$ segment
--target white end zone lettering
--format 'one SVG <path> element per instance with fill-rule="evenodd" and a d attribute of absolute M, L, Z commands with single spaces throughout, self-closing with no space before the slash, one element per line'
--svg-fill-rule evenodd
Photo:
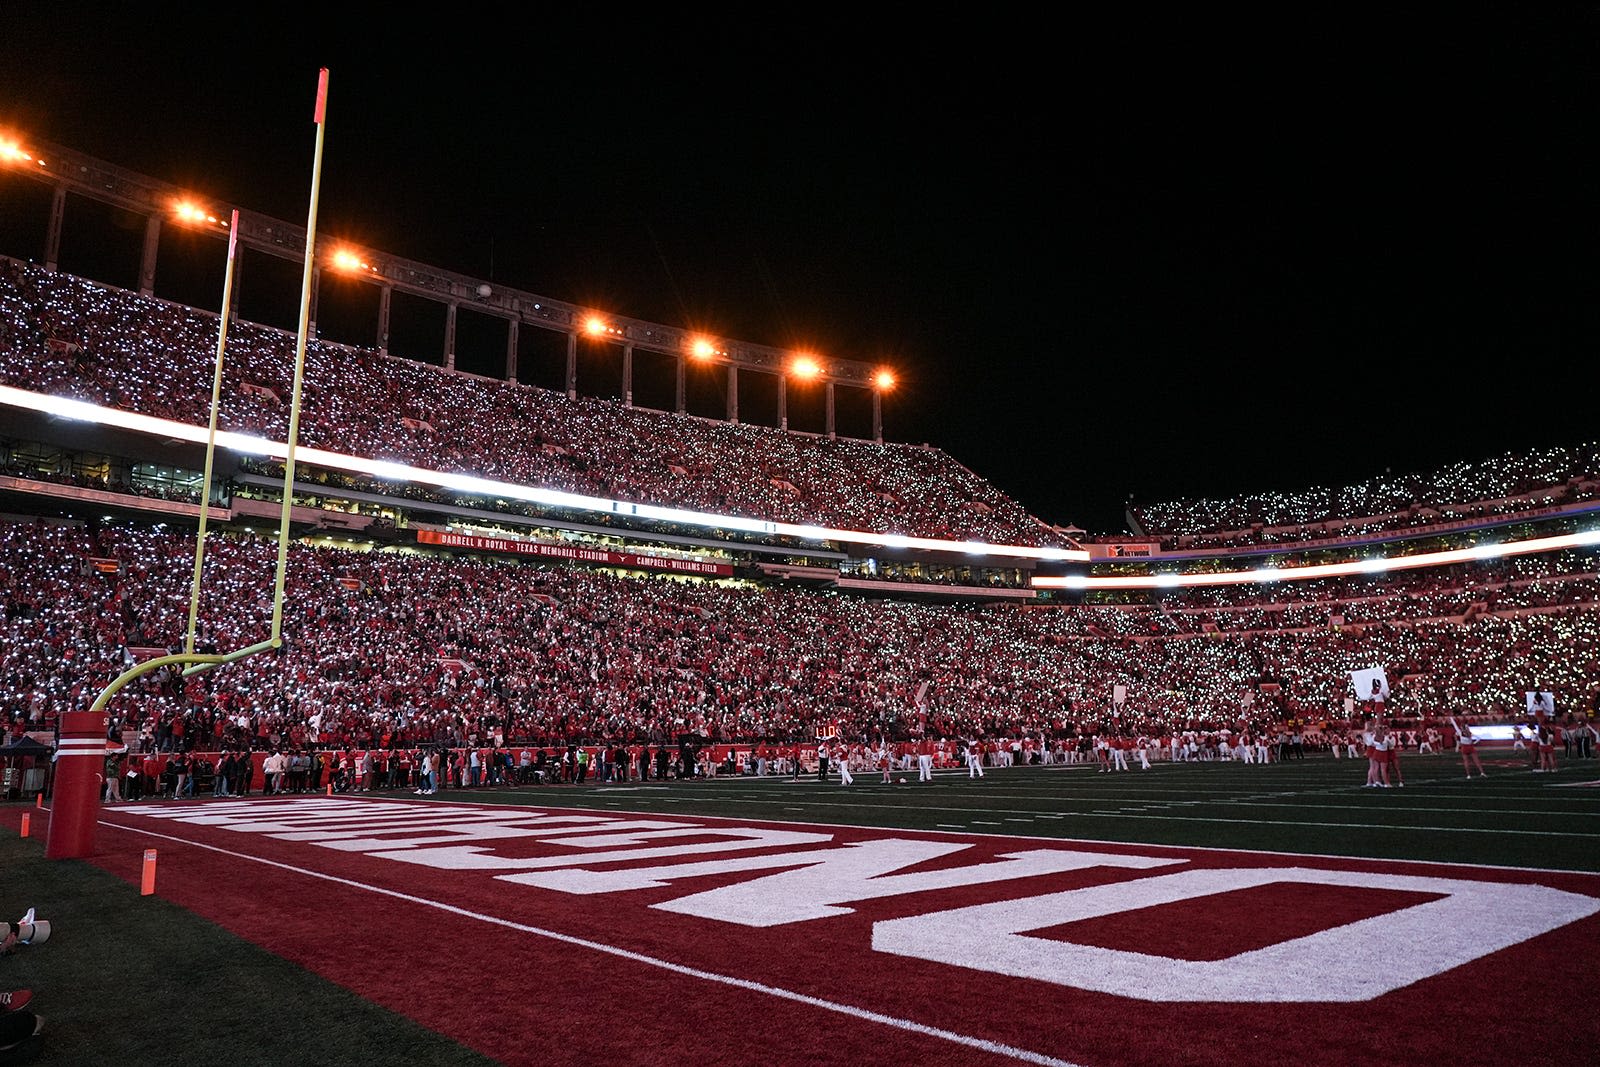
<path fill-rule="evenodd" d="M 815 850 L 608 871 L 569 869 L 542 873 L 500 876 L 502 880 L 575 894 L 598 894 L 659 887 L 684 879 L 787 867 L 797 869 L 659 903 L 653 908 L 753 927 L 767 927 L 852 913 L 840 904 L 954 887 L 974 885 L 1101 866 L 1147 869 L 1186 861 L 1045 849 L 1003 854 L 996 861 L 921 873 L 896 875 L 891 872 L 972 848 L 967 844 L 890 838 Z"/>
<path fill-rule="evenodd" d="M 1296 868 L 1191 870 L 1125 882 L 880 922 L 874 925 L 872 947 L 877 951 L 1142 1000 L 1164 1002 L 1355 1002 L 1369 1000 L 1446 971 L 1600 911 L 1600 899 L 1537 885 Z M 1026 936 L 1027 931 L 1279 882 L 1291 882 L 1445 894 L 1442 898 L 1215 961 L 1194 961 Z"/>
<path fill-rule="evenodd" d="M 468 884 L 487 878 L 539 890 L 586 895 L 677 887 L 636 903 L 630 922 L 669 942 L 676 927 L 687 937 L 700 929 L 686 916 L 759 929 L 812 922 L 819 951 L 892 967 L 892 957 L 908 957 L 963 969 L 971 981 L 989 973 L 1154 1003 L 1359 1004 L 1428 980 L 1534 938 L 1545 943 L 1525 956 L 1501 956 L 1510 968 L 1561 951 L 1546 934 L 1580 920 L 1592 942 L 1600 901 L 1594 876 L 1579 873 L 1452 870 L 1446 878 L 1401 873 L 1400 865 L 1354 871 L 1297 866 L 1210 867 L 1216 862 L 1311 863 L 1267 853 L 1259 860 L 1152 847 L 1153 856 L 1094 851 L 1093 843 L 919 835 L 843 827 L 733 824 L 640 813 L 421 805 L 309 798 L 300 801 L 170 805 L 106 811 L 109 822 L 191 823 L 197 834 L 249 834 L 260 849 L 337 849 L 352 866 L 358 855 L 416 865 L 395 881 L 409 888 L 427 866 Z M 1284 883 L 1418 894 L 1436 898 L 1284 940 L 1217 959 L 1169 959 L 1158 946 L 1072 944 L 1066 924 L 1191 901 L 1205 910 L 1211 897 Z M 1087 879 L 1041 880 L 1090 868 L 1123 868 L 1119 881 L 1076 889 L 1040 892 Z M 863 923 L 825 921 L 863 911 Z M 714 877 L 730 883 L 696 887 L 693 880 Z M 994 901 L 1017 878 L 1011 894 L 1031 897 Z M 518 893 L 504 893 L 507 909 L 516 911 Z"/>
<path fill-rule="evenodd" d="M 478 846 L 438 847 L 371 852 L 367 855 L 448 870 L 535 870 L 587 863 L 609 863 L 773 847 L 789 847 L 827 843 L 834 835 L 759 828 L 684 826 L 675 829 L 655 830 L 545 840 L 543 844 L 586 849 L 613 848 L 609 851 L 536 857 L 497 856 Z M 682 837 L 719 837 L 727 840 L 663 846 L 651 848 L 631 847 L 651 840 Z"/>
<path fill-rule="evenodd" d="M 379 851 L 403 848 L 421 848 L 465 842 L 549 837 L 589 830 L 608 832 L 626 830 L 675 829 L 682 824 L 654 820 L 620 820 L 596 818 L 589 827 L 574 824 L 585 820 L 553 820 L 566 825 L 530 825 L 504 820 L 473 823 L 427 824 L 409 828 L 415 831 L 414 836 L 396 837 L 353 836 L 351 831 L 312 831 L 273 835 L 283 840 L 307 841 L 342 851 Z M 571 845 L 575 839 L 568 837 L 554 843 Z M 386 833 L 396 833 L 400 828 L 377 828 Z M 367 826 L 360 831 L 370 835 L 375 829 Z"/>

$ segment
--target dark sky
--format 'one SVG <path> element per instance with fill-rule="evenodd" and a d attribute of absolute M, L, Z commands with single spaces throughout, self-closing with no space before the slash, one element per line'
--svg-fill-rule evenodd
<path fill-rule="evenodd" d="M 793 8 L 588 15 L 488 4 L 396 19 L 394 7 L 281 7 L 237 22 L 226 9 L 11 3 L 0 38 L 0 124 L 287 220 L 304 221 L 315 130 L 309 115 L 319 66 L 331 68 L 320 232 L 536 293 L 754 342 L 894 364 L 904 382 L 885 404 L 886 437 L 937 444 L 1051 522 L 1117 532 L 1128 494 L 1150 500 L 1342 484 L 1539 446 L 1593 441 L 1600 184 L 1600 16 L 1594 7 L 1319 8 L 1275 15 L 1144 9 L 1116 17 L 1077 11 Z"/>

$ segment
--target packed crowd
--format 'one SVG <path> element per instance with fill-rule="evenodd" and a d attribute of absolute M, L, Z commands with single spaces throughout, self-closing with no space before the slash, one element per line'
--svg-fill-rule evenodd
<path fill-rule="evenodd" d="M 1456 463 L 1438 470 L 1376 478 L 1343 488 L 1315 487 L 1298 491 L 1251 494 L 1225 499 L 1184 499 L 1129 506 L 1140 531 L 1182 546 L 1288 543 L 1334 537 L 1348 538 L 1396 530 L 1413 531 L 1449 522 L 1526 514 L 1551 506 L 1600 499 L 1600 442 L 1497 456 L 1484 461 Z"/>
<path fill-rule="evenodd" d="M 1500 614 L 1600 599 L 1600 566 L 1591 552 L 1570 550 L 1533 556 L 1506 557 L 1417 571 L 1399 571 L 1372 579 L 1283 583 L 1273 586 L 1221 591 L 1205 587 L 1188 589 L 1163 597 L 1162 611 L 1151 619 L 1166 633 L 1280 629 L 1308 629 L 1331 626 L 1357 626 L 1424 619 L 1463 621 L 1476 612 Z M 1148 612 L 1134 612 L 1134 617 L 1150 617 Z"/>
<path fill-rule="evenodd" d="M 486 558 L 452 559 L 415 552 L 301 546 L 290 548 L 284 648 L 188 678 L 164 668 L 123 689 L 109 705 L 117 728 L 133 748 L 204 750 L 480 744 L 488 739 L 555 745 L 582 739 L 662 743 L 688 733 L 716 742 L 803 740 L 829 732 L 858 743 L 877 737 L 1074 736 L 1084 728 L 1150 736 L 1293 719 L 1317 721 L 1342 715 L 1351 670 L 1383 665 L 1394 682 L 1391 716 L 1504 717 L 1527 688 L 1554 691 L 1565 708 L 1589 705 L 1600 656 L 1600 616 L 1592 582 L 1549 583 L 1551 604 L 1459 621 L 1418 617 L 1351 628 L 1184 631 L 1136 640 L 1134 626 L 1167 617 L 1165 606 L 1127 607 L 915 604 L 728 581 L 668 578 Z M 46 729 L 64 711 L 83 707 L 135 660 L 181 644 L 187 621 L 194 534 L 173 528 L 0 523 L 0 701 L 16 729 Z M 209 537 L 197 648 L 226 653 L 268 636 L 276 543 L 243 533 Z"/>
<path fill-rule="evenodd" d="M 451 372 L 435 367 L 314 340 L 307 347 L 299 442 L 332 451 L 593 496 L 777 521 L 930 537 L 1026 544 L 1062 543 L 1060 537 L 1000 491 L 934 447 L 826 437 L 656 412 Z M 18 388 L 82 400 L 196 425 L 207 424 L 219 326 L 217 316 L 5 259 L 0 273 L 0 381 Z M 220 427 L 227 430 L 286 439 L 296 339 L 276 329 L 235 321 L 228 340 Z"/>

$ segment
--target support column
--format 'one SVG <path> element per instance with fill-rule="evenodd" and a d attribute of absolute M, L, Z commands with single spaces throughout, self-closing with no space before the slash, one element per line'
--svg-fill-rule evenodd
<path fill-rule="evenodd" d="M 623 406 L 630 409 L 633 405 L 633 393 L 632 382 L 634 349 L 631 343 L 624 343 L 623 350 L 622 382 Z"/>
<path fill-rule="evenodd" d="M 380 298 L 378 308 L 377 335 L 379 353 L 385 355 L 389 354 L 389 340 L 393 290 L 391 285 L 381 285 L 380 290 Z"/>
<path fill-rule="evenodd" d="M 153 297 L 153 288 L 161 227 L 161 216 L 152 213 L 146 220 L 139 276 L 138 289 L 139 294 L 144 297 Z"/>
<path fill-rule="evenodd" d="M 788 424 L 786 400 L 787 384 L 787 375 L 780 374 L 778 380 L 778 405 L 779 425 L 780 429 L 787 430 Z"/>
<path fill-rule="evenodd" d="M 738 393 L 738 364 L 729 364 L 729 371 L 727 395 L 727 419 L 730 423 L 737 424 L 739 420 Z"/>
<path fill-rule="evenodd" d="M 879 444 L 883 444 L 882 419 L 882 390 L 874 387 L 872 395 L 872 414 L 873 434 L 875 442 Z"/>
<path fill-rule="evenodd" d="M 455 301 L 450 301 L 447 305 L 443 357 L 445 370 L 454 370 L 456 362 L 455 341 L 458 310 L 459 304 Z"/>
<path fill-rule="evenodd" d="M 675 411 L 680 415 L 686 413 L 686 361 L 680 354 L 676 361 L 676 394 Z"/>
<path fill-rule="evenodd" d="M 577 398 L 577 365 L 576 361 L 577 353 L 577 334 L 574 332 L 567 335 L 566 367 L 566 377 L 565 386 L 567 397 L 573 400 Z"/>
<path fill-rule="evenodd" d="M 65 185 L 56 185 L 53 190 L 49 222 L 47 230 L 44 261 L 46 269 L 52 272 L 56 271 L 58 267 L 67 191 Z"/>
<path fill-rule="evenodd" d="M 309 293 L 307 334 L 309 338 L 314 340 L 318 337 L 317 322 L 321 280 L 323 275 L 321 265 L 314 265 L 312 271 L 312 279 Z"/>
<path fill-rule="evenodd" d="M 827 437 L 832 440 L 835 436 L 835 385 L 834 381 L 827 381 L 825 389 L 825 427 Z"/>
<path fill-rule="evenodd" d="M 504 376 L 507 381 L 515 383 L 517 379 L 518 369 L 518 357 L 520 325 L 520 319 L 511 319 L 509 323 L 506 354 L 505 355 L 505 372 Z"/>

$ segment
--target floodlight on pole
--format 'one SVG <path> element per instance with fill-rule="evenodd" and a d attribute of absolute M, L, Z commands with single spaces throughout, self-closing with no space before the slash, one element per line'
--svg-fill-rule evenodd
<path fill-rule="evenodd" d="M 0 138 L 0 162 L 9 163 L 24 163 L 35 162 L 34 157 L 24 149 L 18 141 L 10 138 Z"/>
<path fill-rule="evenodd" d="M 337 272 L 352 274 L 377 274 L 377 269 L 365 260 L 359 251 L 348 247 L 342 247 L 335 250 L 328 258 L 328 265 Z"/>
<path fill-rule="evenodd" d="M 173 200 L 171 211 L 179 223 L 192 227 L 200 227 L 205 226 L 223 228 L 230 228 L 230 242 L 236 239 L 229 221 L 223 219 L 191 199 Z"/>
<path fill-rule="evenodd" d="M 897 382 L 893 373 L 886 369 L 881 369 L 874 374 L 872 396 L 872 429 L 874 442 L 883 443 L 882 418 L 882 398 L 884 393 L 892 389 Z"/>

